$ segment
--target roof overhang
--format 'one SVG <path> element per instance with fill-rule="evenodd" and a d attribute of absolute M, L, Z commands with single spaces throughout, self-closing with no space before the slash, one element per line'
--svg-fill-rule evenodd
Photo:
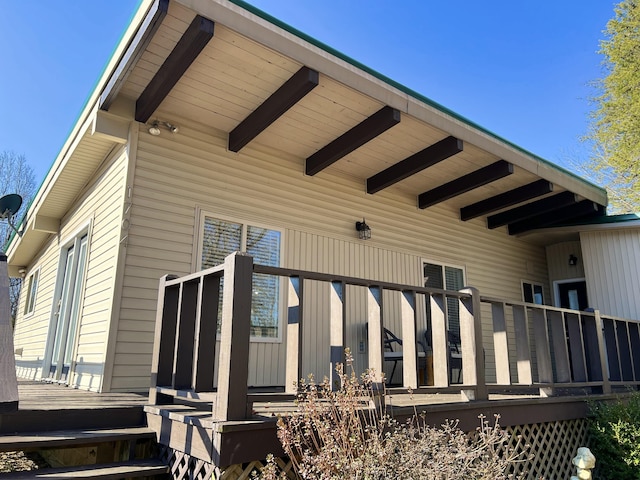
<path fill-rule="evenodd" d="M 564 221 L 601 216 L 607 203 L 606 191 L 534 155 L 411 90 L 383 76 L 239 0 L 144 0 L 24 219 L 22 239 L 13 238 L 8 250 L 11 265 L 28 264 L 30 253 L 52 233 L 95 169 L 116 145 L 126 141 L 129 121 L 149 122 L 155 118 L 178 119 L 182 126 L 229 135 L 228 149 L 241 155 L 244 148 L 271 148 L 300 159 L 300 172 L 309 175 L 343 175 L 362 180 L 363 190 L 371 195 L 397 194 L 416 200 L 412 208 L 429 209 L 441 205 L 458 212 L 456 220 L 467 221 L 499 214 L 510 220 L 502 225 L 505 234 L 521 234 L 553 223 L 561 211 Z M 526 205 L 536 222 L 524 223 L 517 213 Z M 555 205 L 553 198 L 561 194 L 575 201 Z M 83 157 L 83 149 L 93 150 L 92 162 Z"/>

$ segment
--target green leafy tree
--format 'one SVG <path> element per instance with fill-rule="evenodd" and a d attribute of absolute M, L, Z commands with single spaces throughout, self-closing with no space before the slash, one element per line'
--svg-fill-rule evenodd
<path fill-rule="evenodd" d="M 27 161 L 24 155 L 15 153 L 11 151 L 4 151 L 0 153 L 0 197 L 12 193 L 16 193 L 23 197 L 23 203 L 15 218 L 20 219 L 26 210 L 28 205 L 36 191 L 36 183 L 34 171 Z M 21 278 L 10 278 L 10 302 L 12 323 L 15 321 L 19 299 L 20 290 L 22 283 Z M 1 221 L 0 227 L 0 250 L 4 251 L 6 244 L 10 237 L 13 231 L 9 226 L 6 221 Z"/>
<path fill-rule="evenodd" d="M 592 141 L 594 151 L 588 166 L 592 171 L 591 178 L 604 185 L 609 190 L 613 209 L 619 212 L 640 211 L 640 2 L 633 0 L 624 0 L 615 7 L 615 15 L 606 25 L 605 38 L 601 43 L 600 53 L 604 56 L 605 77 L 598 82 L 599 94 L 594 99 L 596 107 L 592 114 L 592 120 L 588 139 Z"/>

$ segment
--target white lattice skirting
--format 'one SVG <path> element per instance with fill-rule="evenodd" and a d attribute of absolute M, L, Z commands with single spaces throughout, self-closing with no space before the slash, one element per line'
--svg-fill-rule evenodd
<path fill-rule="evenodd" d="M 513 473 L 521 474 L 526 472 L 528 480 L 536 480 L 543 478 L 547 480 L 566 480 L 576 471 L 571 463 L 578 447 L 587 445 L 588 437 L 588 427 L 586 419 L 577 419 L 519 426 L 505 427 L 511 436 L 512 446 L 516 446 L 520 437 L 522 445 L 528 445 L 532 458 L 528 461 L 517 464 Z M 255 461 L 245 464 L 233 465 L 221 470 L 211 464 L 168 447 L 163 446 L 161 452 L 162 457 L 170 467 L 172 480 L 250 480 L 252 471 L 260 471 L 265 461 Z M 286 459 L 275 459 L 281 469 L 287 472 L 289 478 L 295 479 L 290 462 Z"/>

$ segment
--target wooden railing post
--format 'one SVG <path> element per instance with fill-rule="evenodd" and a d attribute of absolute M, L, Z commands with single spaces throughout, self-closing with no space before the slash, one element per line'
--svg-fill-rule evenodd
<path fill-rule="evenodd" d="M 251 413 L 247 411 L 249 348 L 250 344 L 253 264 L 253 257 L 242 252 L 236 252 L 226 257 L 224 264 L 224 278 L 223 297 L 217 396 L 213 407 L 214 419 L 219 420 L 243 420 Z"/>
<path fill-rule="evenodd" d="M 285 383 L 285 392 L 290 393 L 297 393 L 297 383 L 302 377 L 301 365 L 302 339 L 302 331 L 303 295 L 303 278 L 296 276 L 289 277 L 288 287 L 287 332 L 286 360 Z"/>
<path fill-rule="evenodd" d="M 463 380 L 465 386 L 474 386 L 473 390 L 463 390 L 462 394 L 471 400 L 488 400 L 488 391 L 485 376 L 485 369 L 481 315 L 481 303 L 479 291 L 473 287 L 467 287 L 459 291 L 471 295 L 471 297 L 460 298 L 460 331 L 462 352 Z"/>
<path fill-rule="evenodd" d="M 10 283 L 8 275 L 7 256 L 2 252 L 0 252 L 0 413 L 16 412 L 18 408 L 18 392 L 14 352 L 13 331 L 10 319 Z"/>
<path fill-rule="evenodd" d="M 171 386 L 173 370 L 173 358 L 175 342 L 180 290 L 179 286 L 175 285 L 168 288 L 165 283 L 178 277 L 174 275 L 165 275 L 159 280 L 158 296 L 156 312 L 156 320 L 151 373 L 151 384 L 149 396 L 149 402 L 154 405 L 170 402 L 170 397 L 158 394 L 156 387 L 166 387 Z"/>
<path fill-rule="evenodd" d="M 403 386 L 406 388 L 418 388 L 417 372 L 416 329 L 416 293 L 413 291 L 403 291 L 401 297 L 401 316 L 403 344 Z"/>
<path fill-rule="evenodd" d="M 521 305 L 514 305 L 512 308 L 514 323 L 514 327 L 516 347 L 517 373 L 519 384 L 530 385 L 533 383 L 532 367 L 531 362 L 531 353 L 529 339 L 529 325 L 527 308 Z"/>
<path fill-rule="evenodd" d="M 496 370 L 496 380 L 499 385 L 510 385 L 511 383 L 509 364 L 509 351 L 505 312 L 505 303 L 491 302 L 493 326 L 493 334 Z"/>
<path fill-rule="evenodd" d="M 434 387 L 445 387 L 449 386 L 449 348 L 447 335 L 446 318 L 446 299 L 444 295 L 440 294 L 429 294 L 429 300 L 430 304 L 432 356 L 434 383 Z"/>

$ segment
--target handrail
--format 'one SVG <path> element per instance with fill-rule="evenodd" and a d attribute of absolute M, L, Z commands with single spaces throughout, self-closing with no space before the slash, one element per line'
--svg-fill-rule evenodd
<path fill-rule="evenodd" d="M 455 291 L 255 264 L 251 256 L 237 252 L 226 258 L 224 264 L 178 278 L 167 276 L 160 279 L 150 398 L 153 404 L 169 403 L 179 396 L 170 392 L 188 390 L 195 393 L 216 392 L 213 407 L 214 419 L 239 420 L 251 417 L 251 397 L 248 393 L 248 365 L 251 325 L 252 280 L 255 274 L 271 275 L 287 279 L 285 394 L 296 394 L 294 383 L 306 373 L 301 371 L 303 358 L 302 341 L 305 284 L 308 280 L 330 284 L 328 299 L 330 344 L 320 348 L 330 348 L 331 373 L 337 363 L 344 361 L 346 313 L 347 309 L 346 285 L 366 288 L 366 313 L 369 368 L 378 373 L 377 381 L 381 383 L 384 364 L 383 337 L 383 290 L 398 292 L 402 343 L 402 387 L 397 391 L 449 392 L 456 387 L 466 399 L 488 399 L 488 390 L 538 388 L 544 395 L 553 394 L 558 388 L 587 387 L 608 393 L 614 385 L 640 385 L 640 321 L 623 319 L 601 314 L 484 296 L 471 287 Z M 429 315 L 433 386 L 418 383 L 419 358 L 427 359 L 417 351 L 418 295 L 424 297 Z M 453 386 L 449 377 L 448 312 L 452 299 L 458 303 L 463 384 Z M 495 368 L 488 379 L 484 361 L 492 357 Z M 217 321 L 220 310 L 223 318 L 219 333 Z M 489 330 L 493 336 L 493 345 L 486 343 Z M 220 354 L 216 358 L 216 342 L 210 340 L 217 337 Z M 339 379 L 331 377 L 331 384 L 337 389 Z M 482 305 L 490 306 L 490 318 L 483 318 L 488 310 Z M 214 386 L 214 368 L 218 370 L 218 379 Z"/>

